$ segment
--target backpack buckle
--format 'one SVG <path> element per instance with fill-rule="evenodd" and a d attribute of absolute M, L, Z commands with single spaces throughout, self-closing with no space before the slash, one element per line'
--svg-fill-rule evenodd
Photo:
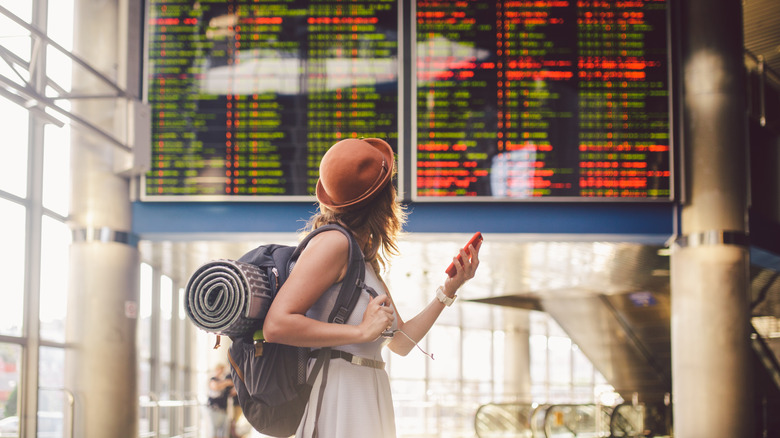
<path fill-rule="evenodd" d="M 346 317 L 347 309 L 343 307 L 341 307 L 338 311 L 336 315 L 333 320 L 334 323 L 343 324 L 347 323 L 346 322 Z"/>

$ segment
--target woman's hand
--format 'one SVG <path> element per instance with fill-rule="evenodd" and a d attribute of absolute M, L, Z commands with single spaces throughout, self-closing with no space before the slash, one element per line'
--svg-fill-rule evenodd
<path fill-rule="evenodd" d="M 392 327 L 394 316 L 393 308 L 390 304 L 388 295 L 380 295 L 371 299 L 363 316 L 363 319 L 359 326 L 364 338 L 363 342 L 370 342 L 375 340 L 385 331 Z"/>
<path fill-rule="evenodd" d="M 457 260 L 457 256 L 453 258 L 456 270 L 456 274 L 452 277 L 448 277 L 443 284 L 445 294 L 450 297 L 454 296 L 456 292 L 465 282 L 474 277 L 479 264 L 479 251 L 482 245 L 483 240 L 480 240 L 475 247 L 469 244 L 468 252 L 461 248 L 459 254 L 463 264 Z"/>
<path fill-rule="evenodd" d="M 395 336 L 389 344 L 389 348 L 394 352 L 401 355 L 405 355 L 416 346 L 415 342 L 421 340 L 433 325 L 445 306 L 440 300 L 434 298 L 425 309 L 407 322 L 400 321 L 398 327 L 407 336 Z M 474 277 L 479 264 L 479 252 L 482 243 L 481 241 L 475 245 L 470 245 L 466 251 L 461 250 L 459 254 L 464 263 L 457 261 L 457 257 L 453 258 L 456 271 L 455 275 L 446 278 L 443 287 L 445 296 L 453 297 L 457 291 L 465 282 Z"/>

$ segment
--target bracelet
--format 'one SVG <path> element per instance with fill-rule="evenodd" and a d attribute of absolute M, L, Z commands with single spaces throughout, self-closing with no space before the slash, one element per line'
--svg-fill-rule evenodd
<path fill-rule="evenodd" d="M 436 297 L 441 303 L 446 304 L 444 305 L 450 307 L 457 297 L 457 295 L 453 295 L 452 297 L 448 297 L 444 292 L 444 288 L 443 286 L 439 286 L 436 291 Z"/>

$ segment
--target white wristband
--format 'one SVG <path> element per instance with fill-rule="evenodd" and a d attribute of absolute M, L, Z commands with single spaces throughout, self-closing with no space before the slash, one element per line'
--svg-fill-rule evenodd
<path fill-rule="evenodd" d="M 439 286 L 436 291 L 436 297 L 441 303 L 446 304 L 444 305 L 450 307 L 457 297 L 457 295 L 453 295 L 453 297 L 448 297 L 444 292 L 444 290 L 443 286 Z"/>

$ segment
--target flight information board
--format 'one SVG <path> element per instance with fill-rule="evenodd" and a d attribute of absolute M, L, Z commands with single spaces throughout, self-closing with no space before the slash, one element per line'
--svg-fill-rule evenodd
<path fill-rule="evenodd" d="M 573 0 L 455 1 L 421 0 L 416 2 L 416 150 L 413 182 L 416 200 L 478 199 L 503 200 L 551 198 L 556 199 L 671 199 L 671 133 L 668 31 L 668 3 L 664 0 Z"/>
<path fill-rule="evenodd" d="M 398 4 L 396 0 L 363 1 L 315 0 L 308 1 L 224 0 L 149 0 L 147 31 L 147 92 L 152 111 L 152 168 L 143 179 L 142 200 L 204 200 L 311 199 L 317 181 L 319 161 L 328 147 L 340 139 L 354 137 L 379 137 L 398 147 Z"/>

